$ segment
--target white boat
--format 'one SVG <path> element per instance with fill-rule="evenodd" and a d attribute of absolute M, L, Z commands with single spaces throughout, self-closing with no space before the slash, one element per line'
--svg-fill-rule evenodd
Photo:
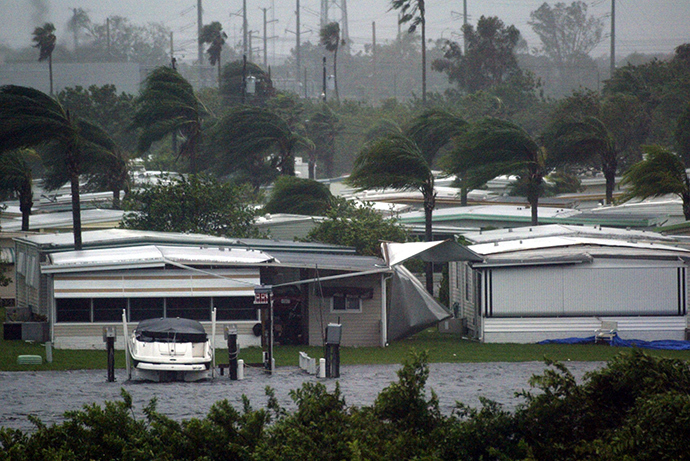
<path fill-rule="evenodd" d="M 197 381 L 211 376 L 213 364 L 213 349 L 204 328 L 198 321 L 181 318 L 155 318 L 141 321 L 127 340 L 128 358 L 132 360 L 131 370 L 135 379 L 163 382 L 172 381 Z"/>

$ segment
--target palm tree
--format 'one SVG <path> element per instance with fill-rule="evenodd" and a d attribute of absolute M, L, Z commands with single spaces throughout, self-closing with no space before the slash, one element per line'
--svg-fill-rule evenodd
<path fill-rule="evenodd" d="M 81 30 L 89 31 L 91 28 L 91 21 L 89 17 L 87 12 L 82 8 L 73 8 L 73 13 L 72 17 L 68 20 L 67 27 L 73 34 L 74 48 L 75 52 L 79 47 L 79 34 Z"/>
<path fill-rule="evenodd" d="M 412 34 L 416 31 L 417 26 L 421 25 L 422 64 L 422 102 L 426 105 L 426 44 L 425 23 L 425 0 L 391 0 L 391 9 L 400 10 L 399 24 L 411 23 L 407 31 Z"/>
<path fill-rule="evenodd" d="M 337 74 L 337 55 L 340 44 L 344 45 L 345 41 L 340 39 L 340 27 L 338 22 L 330 22 L 323 27 L 320 31 L 320 44 L 328 51 L 334 53 L 333 66 L 334 82 L 334 86 L 336 98 L 336 101 L 339 101 L 338 81 Z"/>
<path fill-rule="evenodd" d="M 36 43 L 33 46 L 39 49 L 39 57 L 38 62 L 48 60 L 49 70 L 49 86 L 50 90 L 49 94 L 53 96 L 53 81 L 52 56 L 56 43 L 55 28 L 52 23 L 46 23 L 41 27 L 36 27 L 33 33 L 33 37 L 32 41 Z"/>
<path fill-rule="evenodd" d="M 263 108 L 243 106 L 231 111 L 224 116 L 210 129 L 207 137 L 206 150 L 217 155 L 217 171 L 222 174 L 231 174 L 239 172 L 251 172 L 249 178 L 256 187 L 271 181 L 279 174 L 294 175 L 294 153 L 300 147 L 313 148 L 313 144 L 309 139 L 293 130 L 283 118 L 273 111 Z"/>
<path fill-rule="evenodd" d="M 275 182 L 268 201 L 264 207 L 264 213 L 288 213 L 315 216 L 324 216 L 331 207 L 334 199 L 328 187 L 321 183 L 312 179 L 304 179 L 293 176 L 280 176 Z"/>
<path fill-rule="evenodd" d="M 408 125 L 405 130 L 405 134 L 416 142 L 429 165 L 433 164 L 439 152 L 450 144 L 452 140 L 465 133 L 467 129 L 468 123 L 460 116 L 452 112 L 440 109 L 430 109 L 415 117 Z M 462 174 L 457 175 L 461 180 L 461 206 L 467 206 L 467 187 L 462 182 Z"/>
<path fill-rule="evenodd" d="M 221 57 L 222 49 L 228 36 L 222 29 L 220 22 L 215 21 L 210 24 L 204 25 L 199 36 L 199 44 L 210 44 L 207 50 L 207 54 L 211 65 L 217 65 L 218 78 L 219 88 L 221 83 Z"/>
<path fill-rule="evenodd" d="M 433 241 L 432 226 L 432 214 L 435 207 L 436 192 L 434 186 L 434 177 L 429 164 L 417 143 L 409 137 L 402 134 L 391 133 L 385 136 L 367 144 L 360 152 L 355 160 L 354 168 L 346 182 L 360 190 L 393 188 L 407 190 L 419 190 L 422 194 L 424 203 L 425 223 L 425 241 Z M 426 286 L 429 293 L 433 292 L 433 274 L 431 265 L 427 263 L 426 280 Z"/>
<path fill-rule="evenodd" d="M 101 153 L 112 147 L 112 141 L 103 130 L 89 123 L 73 119 L 69 112 L 55 99 L 35 89 L 11 85 L 0 86 L 0 119 L 4 121 L 0 126 L 0 152 L 15 149 L 42 146 L 46 148 L 46 165 L 52 174 L 68 179 L 71 185 L 74 243 L 76 251 L 82 249 L 79 178 L 84 164 L 84 157 L 87 152 Z"/>
<path fill-rule="evenodd" d="M 649 197 L 656 197 L 673 193 L 681 198 L 683 205 L 683 211 L 686 221 L 690 219 L 690 180 L 687 174 L 685 165 L 679 156 L 658 145 L 647 145 L 642 147 L 645 156 L 643 160 L 631 166 L 624 174 L 620 185 L 629 186 L 621 201 L 624 201 L 634 198 L 645 199 Z"/>
<path fill-rule="evenodd" d="M 22 216 L 22 223 L 21 230 L 26 231 L 30 230 L 29 221 L 33 204 L 33 192 L 32 188 L 33 174 L 33 167 L 41 160 L 34 150 L 30 149 L 21 148 L 4 152 L 0 156 L 0 194 L 16 195 L 19 201 L 19 205 Z"/>
<path fill-rule="evenodd" d="M 136 109 L 133 120 L 132 127 L 141 129 L 139 136 L 138 149 L 140 153 L 148 150 L 154 142 L 159 141 L 167 136 L 181 135 L 183 139 L 176 154 L 189 160 L 192 173 L 196 173 L 198 168 L 197 161 L 197 151 L 202 139 L 201 117 L 206 114 L 206 110 L 195 94 L 192 85 L 174 69 L 163 66 L 155 69 L 148 75 L 144 82 L 142 91 L 136 102 Z"/>
<path fill-rule="evenodd" d="M 547 147 L 550 156 L 549 163 L 558 166 L 578 164 L 585 164 L 598 157 L 599 162 L 606 181 L 606 204 L 612 204 L 615 185 L 615 177 L 618 166 L 618 154 L 613 136 L 601 120 L 592 116 L 586 116 L 581 119 L 564 119 L 556 122 L 548 128 L 544 136 L 544 143 Z"/>
<path fill-rule="evenodd" d="M 526 196 L 531 208 L 531 225 L 538 225 L 538 199 L 542 192 L 543 180 L 546 171 L 546 149 L 542 147 L 521 127 L 515 123 L 494 118 L 484 118 L 468 126 L 466 132 L 457 138 L 457 143 L 451 152 L 444 156 L 441 163 L 444 170 L 452 174 L 464 174 L 467 187 L 476 187 L 499 175 L 508 174 L 517 174 L 526 185 Z"/>

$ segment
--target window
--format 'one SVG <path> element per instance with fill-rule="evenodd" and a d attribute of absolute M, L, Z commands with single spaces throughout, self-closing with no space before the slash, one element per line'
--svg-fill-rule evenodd
<path fill-rule="evenodd" d="M 258 318 L 257 307 L 254 303 L 254 297 L 217 297 L 213 299 L 213 305 L 217 310 L 217 320 L 247 320 L 256 321 Z"/>
<path fill-rule="evenodd" d="M 188 298 L 166 298 L 166 317 L 171 318 L 177 317 L 190 319 L 200 321 L 207 321 L 211 320 L 211 298 L 207 297 L 190 297 Z"/>
<path fill-rule="evenodd" d="M 129 321 L 139 321 L 151 318 L 160 318 L 164 317 L 164 298 L 129 298 L 130 312 Z"/>
<path fill-rule="evenodd" d="M 357 297 L 349 296 L 332 296 L 331 310 L 339 312 L 361 312 L 362 306 L 361 298 Z"/>
<path fill-rule="evenodd" d="M 122 312 L 127 306 L 127 298 L 93 298 L 93 318 L 94 322 L 122 322 Z"/>
<path fill-rule="evenodd" d="M 56 311 L 57 317 L 56 322 L 91 322 L 91 299 L 77 298 L 60 298 L 56 300 Z"/>

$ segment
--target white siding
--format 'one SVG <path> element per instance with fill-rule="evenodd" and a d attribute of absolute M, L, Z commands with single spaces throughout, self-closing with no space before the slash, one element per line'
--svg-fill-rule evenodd
<path fill-rule="evenodd" d="M 607 320 L 618 322 L 618 334 L 623 339 L 636 339 L 648 341 L 663 339 L 678 340 L 685 340 L 685 330 L 688 318 L 680 316 L 664 317 L 603 317 L 533 318 L 484 318 L 483 323 L 483 334 L 482 341 L 489 343 L 533 343 L 549 339 L 559 339 L 575 337 L 589 337 L 594 335 L 594 331 L 601 326 L 601 322 Z"/>
<path fill-rule="evenodd" d="M 254 286 L 260 284 L 258 268 L 252 269 L 220 270 L 213 272 L 218 276 L 174 270 L 149 270 L 94 273 L 87 275 L 54 275 L 55 298 L 132 297 L 198 296 L 254 296 Z"/>
<path fill-rule="evenodd" d="M 493 268 L 485 272 L 484 283 L 486 289 L 483 299 L 485 317 L 558 316 L 616 315 L 685 315 L 685 294 L 679 296 L 679 283 L 685 285 L 685 269 L 681 262 L 636 263 L 628 261 L 626 266 L 607 260 L 604 264 L 588 264 L 530 267 Z"/>

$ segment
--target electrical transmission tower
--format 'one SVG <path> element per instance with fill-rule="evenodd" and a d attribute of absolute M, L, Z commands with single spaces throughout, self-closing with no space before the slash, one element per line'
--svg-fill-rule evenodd
<path fill-rule="evenodd" d="M 340 11 L 340 20 L 341 38 L 346 44 L 342 47 L 346 50 L 349 50 L 349 46 L 350 42 L 349 35 L 347 11 L 347 0 L 321 0 L 320 23 L 320 29 L 330 22 L 337 21 L 336 19 L 338 11 Z M 333 10 L 333 20 L 330 19 L 330 14 Z"/>

